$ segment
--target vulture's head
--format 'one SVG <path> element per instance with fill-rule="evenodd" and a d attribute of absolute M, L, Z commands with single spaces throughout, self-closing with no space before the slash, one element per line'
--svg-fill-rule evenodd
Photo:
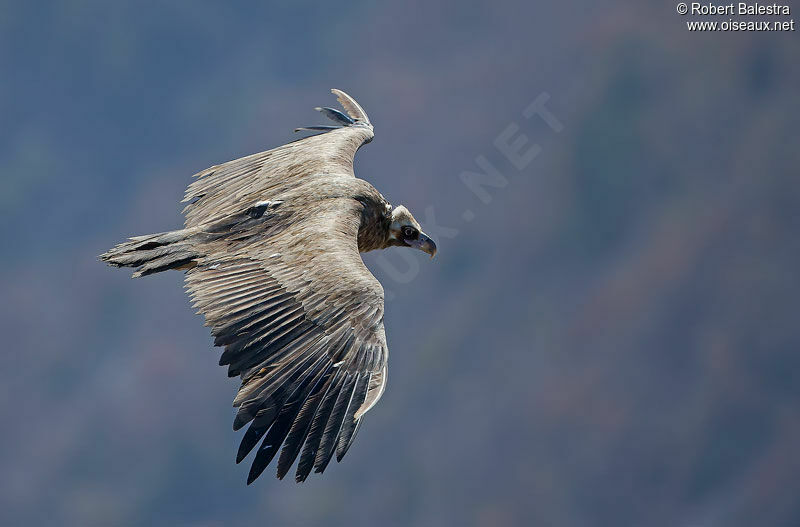
<path fill-rule="evenodd" d="M 412 247 L 427 253 L 433 258 L 437 250 L 436 245 L 432 239 L 423 232 L 420 225 L 414 218 L 405 206 L 399 205 L 392 210 L 391 221 L 389 229 L 389 246 Z"/>

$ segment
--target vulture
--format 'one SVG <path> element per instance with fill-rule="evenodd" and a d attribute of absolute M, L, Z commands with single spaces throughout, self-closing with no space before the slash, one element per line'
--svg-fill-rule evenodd
<path fill-rule="evenodd" d="M 99 257 L 112 266 L 133 268 L 133 278 L 173 269 L 185 271 L 185 286 L 214 338 L 214 345 L 224 348 L 218 364 L 228 366 L 228 377 L 240 376 L 241 384 L 233 403 L 237 410 L 233 424 L 234 431 L 247 426 L 236 457 L 237 464 L 256 449 L 247 481 L 250 485 L 278 454 L 277 477 L 282 480 L 297 460 L 296 481 L 303 482 L 312 471 L 323 473 L 333 456 L 340 462 L 352 444 L 365 415 L 380 399 L 386 387 L 388 351 L 384 328 L 384 293 L 381 285 L 365 266 L 359 253 L 391 247 L 412 247 L 434 256 L 438 248 L 405 206 L 393 206 L 369 183 L 355 177 L 353 163 L 356 150 L 373 139 L 373 126 L 362 107 L 343 91 L 332 89 L 344 111 L 326 107 L 316 109 L 336 124 L 295 129 L 315 133 L 285 145 L 208 168 L 197 174 L 185 193 L 184 229 L 130 238 Z"/>

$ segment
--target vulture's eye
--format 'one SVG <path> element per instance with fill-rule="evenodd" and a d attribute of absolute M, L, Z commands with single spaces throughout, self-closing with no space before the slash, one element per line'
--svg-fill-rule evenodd
<path fill-rule="evenodd" d="M 417 231 L 412 227 L 406 226 L 402 228 L 402 233 L 405 239 L 415 239 L 417 236 Z"/>

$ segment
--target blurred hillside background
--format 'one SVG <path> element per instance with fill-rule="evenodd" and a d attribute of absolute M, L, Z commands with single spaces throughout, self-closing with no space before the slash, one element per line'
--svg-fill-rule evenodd
<path fill-rule="evenodd" d="M 673 2 L 572 2 L 129 2 L 0 2 L 0 327 L 4 339 L 0 386 L 0 525 L 93 525 L 682 526 L 800 526 L 800 381 L 800 279 L 800 47 L 796 33 L 689 33 Z M 302 485 L 273 479 L 274 466 L 251 487 L 244 486 L 248 467 L 233 464 L 240 434 L 231 431 L 236 380 L 227 379 L 202 319 L 192 313 L 178 272 L 137 280 L 97 262 L 96 255 L 129 236 L 178 228 L 182 223 L 179 202 L 192 174 L 214 164 L 286 143 L 294 127 L 322 123 L 313 106 L 333 104 L 332 86 L 356 96 L 376 125 L 376 140 L 359 152 L 355 169 L 393 202 L 407 205 L 435 237 L 441 251 L 434 261 L 393 251 L 365 258 L 388 292 L 386 328 L 391 351 L 389 386 L 344 461 Z M 510 125 L 541 152 L 519 171 L 494 143 Z M 484 188 L 486 203 L 462 182 L 461 173 L 478 170 L 479 155 L 493 164 L 508 183 Z M 521 112 L 543 94 L 562 131 Z"/>

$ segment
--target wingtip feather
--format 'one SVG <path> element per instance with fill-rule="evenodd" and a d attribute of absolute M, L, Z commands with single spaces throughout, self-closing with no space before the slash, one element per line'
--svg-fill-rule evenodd
<path fill-rule="evenodd" d="M 357 103 L 355 99 L 343 91 L 335 88 L 330 91 L 335 95 L 336 95 L 339 102 L 346 111 L 347 114 L 353 119 L 358 122 L 362 122 L 367 124 L 371 124 L 369 119 L 366 113 L 361 106 Z"/>

